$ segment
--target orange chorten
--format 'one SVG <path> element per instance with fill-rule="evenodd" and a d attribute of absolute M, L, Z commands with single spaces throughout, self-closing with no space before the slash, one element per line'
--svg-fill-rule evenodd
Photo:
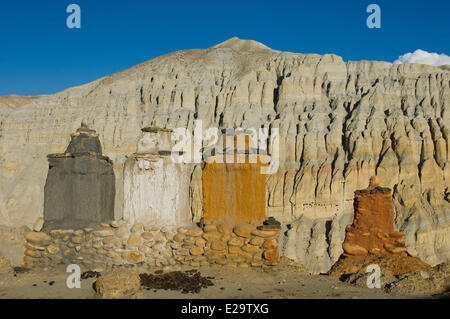
<path fill-rule="evenodd" d="M 396 230 L 394 224 L 394 210 L 391 195 L 391 189 L 380 187 L 377 176 L 372 176 L 367 189 L 355 191 L 354 208 L 355 213 L 353 224 L 347 227 L 346 237 L 342 247 L 347 255 L 365 255 L 368 253 L 376 255 L 380 255 L 399 254 L 406 255 L 407 251 L 405 244 L 404 234 Z"/>
<path fill-rule="evenodd" d="M 203 222 L 207 224 L 221 224 L 236 225 L 242 223 L 249 223 L 255 225 L 261 225 L 266 218 L 265 206 L 266 196 L 265 187 L 266 175 L 261 173 L 261 169 L 268 164 L 270 157 L 265 154 L 258 154 L 257 149 L 250 147 L 250 135 L 244 131 L 232 135 L 225 133 L 218 145 L 215 146 L 213 154 L 210 149 L 204 153 L 203 172 L 202 178 L 204 211 Z"/>
<path fill-rule="evenodd" d="M 394 224 L 394 209 L 392 201 L 391 189 L 379 186 L 378 178 L 375 176 L 370 179 L 369 188 L 355 191 L 354 206 L 354 222 L 346 227 L 346 236 L 343 245 L 344 252 L 339 259 L 333 266 L 329 272 L 330 275 L 339 278 L 343 275 L 353 274 L 361 271 L 366 272 L 368 266 L 374 264 L 379 265 L 381 269 L 389 271 L 392 275 L 401 275 L 412 271 L 423 270 L 429 272 L 433 272 L 433 268 L 423 262 L 418 258 L 410 255 L 405 245 L 404 233 L 397 231 Z"/>

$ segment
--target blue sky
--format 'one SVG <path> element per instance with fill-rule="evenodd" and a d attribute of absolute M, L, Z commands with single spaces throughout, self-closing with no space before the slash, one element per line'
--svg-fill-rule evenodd
<path fill-rule="evenodd" d="M 252 39 L 278 50 L 305 53 L 334 53 L 342 56 L 344 60 L 382 60 L 392 62 L 400 55 L 420 49 L 433 52 L 450 54 L 450 18 L 450 0 L 408 0 L 321 0 L 271 1 L 257 0 L 200 1 L 90 0 L 38 0 L 21 1 L 0 1 L 0 95 L 18 94 L 23 95 L 52 94 L 69 87 L 83 84 L 112 73 L 123 70 L 150 59 L 173 51 L 194 48 L 207 48 L 234 36 L 244 39 Z M 81 29 L 68 29 L 66 25 L 66 6 L 76 2 L 81 8 Z M 366 25 L 366 8 L 371 2 L 381 6 L 381 29 L 369 29 Z"/>

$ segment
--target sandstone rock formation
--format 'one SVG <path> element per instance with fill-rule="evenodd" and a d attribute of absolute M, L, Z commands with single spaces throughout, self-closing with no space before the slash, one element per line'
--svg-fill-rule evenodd
<path fill-rule="evenodd" d="M 139 290 L 141 285 L 139 275 L 136 271 L 131 270 L 127 269 L 117 269 L 110 272 L 101 275 L 97 280 L 95 284 L 96 293 L 101 297 L 107 299 L 127 298 Z"/>
<path fill-rule="evenodd" d="M 109 221 L 114 218 L 115 179 L 111 161 L 107 156 L 103 156 L 100 141 L 95 131 L 87 128 L 84 124 L 71 136 L 71 140 L 65 152 L 60 154 L 48 154 L 49 165 L 47 178 L 44 189 L 44 229 L 48 230 L 58 228 L 69 228 L 85 227 L 102 222 Z"/>
<path fill-rule="evenodd" d="M 156 58 L 127 70 L 51 95 L 22 100 L 12 107 L 0 101 L 0 150 L 0 223 L 7 226 L 32 225 L 43 212 L 43 191 L 47 167 L 46 154 L 63 151 L 69 135 L 85 116 L 89 125 L 97 129 L 105 152 L 114 162 L 117 189 L 115 213 L 117 218 L 122 217 L 123 188 L 121 190 L 123 166 L 127 155 L 135 152 L 140 129 L 153 123 L 162 127 L 186 127 L 192 132 L 194 119 L 203 119 L 203 127 L 279 127 L 280 139 L 280 168 L 266 183 L 268 215 L 281 221 L 287 236 L 280 239 L 282 253 L 303 262 L 308 269 L 317 272 L 326 272 L 341 254 L 346 225 L 352 222 L 353 191 L 366 187 L 369 176 L 378 175 L 382 184 L 393 189 L 396 228 L 405 233 L 406 247 L 432 265 L 450 258 L 449 148 L 450 104 L 449 71 L 443 68 L 414 64 L 395 65 L 385 62 L 361 61 L 344 62 L 341 57 L 334 55 L 299 54 L 272 50 L 258 43 L 234 38 L 211 48 L 180 51 Z M 202 217 L 201 168 L 196 164 L 191 175 L 191 212 L 196 222 Z"/>

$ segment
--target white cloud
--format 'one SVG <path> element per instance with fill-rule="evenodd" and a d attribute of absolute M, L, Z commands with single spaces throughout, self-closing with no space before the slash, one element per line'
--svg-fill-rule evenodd
<path fill-rule="evenodd" d="M 399 56 L 399 58 L 392 63 L 396 64 L 411 63 L 426 64 L 436 66 L 444 65 L 449 64 L 450 66 L 450 56 L 443 54 L 432 53 L 419 49 L 412 53 L 407 53 L 403 55 Z"/>

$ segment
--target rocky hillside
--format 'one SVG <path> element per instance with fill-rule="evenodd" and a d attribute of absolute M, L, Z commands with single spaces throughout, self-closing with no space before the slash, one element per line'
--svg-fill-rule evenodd
<path fill-rule="evenodd" d="M 211 48 L 180 51 L 156 58 L 129 69 L 53 95 L 19 99 L 4 97 L 0 99 L 0 224 L 11 227 L 31 226 L 43 212 L 43 190 L 48 167 L 46 155 L 64 151 L 72 132 L 78 127 L 83 119 L 99 133 L 105 154 L 114 161 L 116 181 L 116 218 L 122 215 L 123 182 L 122 175 L 125 156 L 134 152 L 141 128 L 152 123 L 164 127 L 192 127 L 194 118 L 203 120 L 203 127 L 279 127 L 281 168 L 269 177 L 266 185 L 268 214 L 282 221 L 285 231 L 283 254 L 302 262 L 311 272 L 326 272 L 342 253 L 345 228 L 353 219 L 353 191 L 367 187 L 369 176 L 378 175 L 381 185 L 393 189 L 396 228 L 405 233 L 407 249 L 432 265 L 450 259 L 449 147 L 450 111 L 450 74 L 448 69 L 416 64 L 394 65 L 390 63 L 369 61 L 345 62 L 337 55 L 300 54 L 273 50 L 257 42 L 234 38 Z M 195 220 L 201 218 L 201 171 L 197 166 L 192 173 L 191 186 L 192 213 Z"/>

